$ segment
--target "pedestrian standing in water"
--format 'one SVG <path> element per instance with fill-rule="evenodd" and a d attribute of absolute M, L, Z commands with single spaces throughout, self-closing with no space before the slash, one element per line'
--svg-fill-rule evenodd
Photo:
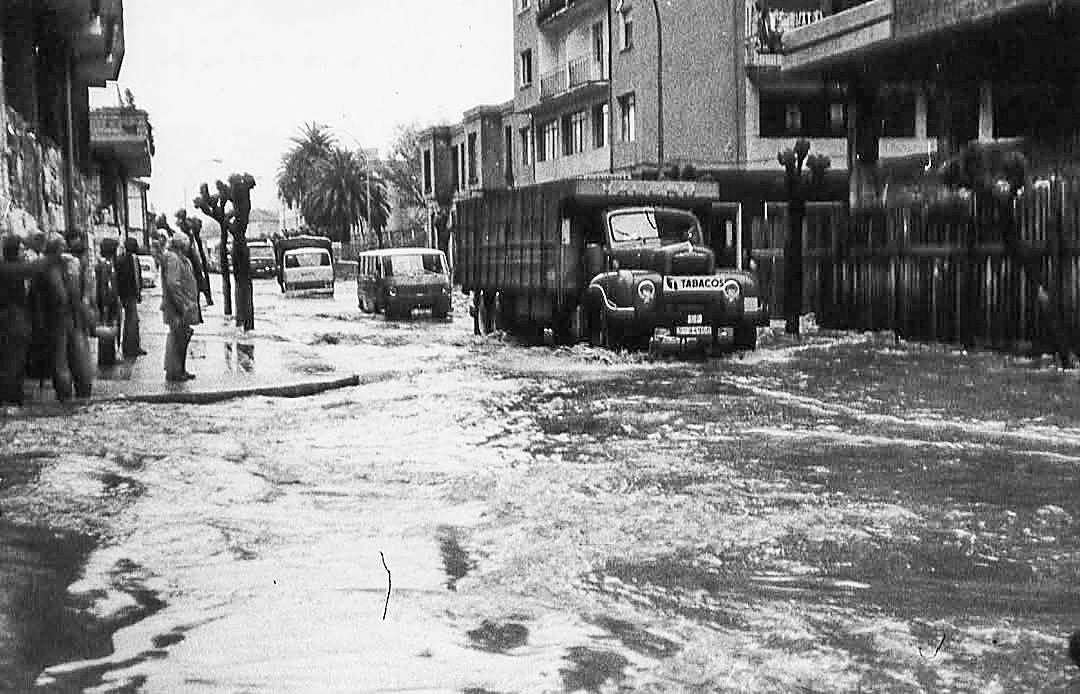
<path fill-rule="evenodd" d="M 27 354 L 31 337 L 31 325 L 29 311 L 26 272 L 22 272 L 28 265 L 16 268 L 20 261 L 20 239 L 12 234 L 4 237 L 0 245 L 5 272 L 0 273 L 0 404 L 23 405 Z"/>
<path fill-rule="evenodd" d="M 198 286 L 191 263 L 187 257 L 189 246 L 188 237 L 181 232 L 175 232 L 170 240 L 168 251 L 164 254 L 162 268 L 162 298 L 161 307 L 164 323 L 170 327 L 166 342 L 164 367 L 167 381 L 179 382 L 196 378 L 186 370 L 187 349 L 194 331 L 192 326 L 201 323 L 198 300 Z"/>
<path fill-rule="evenodd" d="M 124 243 L 125 252 L 116 260 L 117 290 L 123 311 L 122 352 L 125 357 L 134 357 L 147 354 L 141 347 L 138 307 L 142 300 L 142 283 L 141 268 L 138 258 L 138 240 L 128 237 Z"/>

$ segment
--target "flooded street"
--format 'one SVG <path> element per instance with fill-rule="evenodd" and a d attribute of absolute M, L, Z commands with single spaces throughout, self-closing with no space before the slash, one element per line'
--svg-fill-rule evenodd
<path fill-rule="evenodd" d="M 325 362 L 360 376 L 363 385 L 296 399 L 253 397 L 206 405 L 99 404 L 74 410 L 15 414 L 1 420 L 0 567 L 15 597 L 0 609 L 0 690 L 51 692 L 662 691 L 781 692 L 1062 691 L 1077 672 L 1066 657 L 1066 637 L 1080 626 L 1080 403 L 1077 376 L 1040 361 L 895 341 L 891 335 L 811 332 L 800 340 L 766 334 L 757 352 L 708 360 L 659 360 L 586 348 L 529 347 L 507 339 L 475 337 L 460 293 L 450 322 L 419 314 L 405 322 L 360 313 L 351 282 L 339 282 L 336 299 L 285 299 L 268 280 L 256 283 L 257 330 L 314 348 Z"/>

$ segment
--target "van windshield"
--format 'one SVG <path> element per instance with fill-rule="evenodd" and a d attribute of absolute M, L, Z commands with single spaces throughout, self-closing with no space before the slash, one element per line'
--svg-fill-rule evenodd
<path fill-rule="evenodd" d="M 251 246 L 249 249 L 251 258 L 256 259 L 273 259 L 274 255 L 273 249 L 268 246 Z"/>
<path fill-rule="evenodd" d="M 654 246 L 690 241 L 694 243 L 700 243 L 699 225 L 695 216 L 687 212 L 669 209 L 660 210 L 637 210 L 613 213 L 609 218 L 609 223 L 613 244 L 636 244 Z"/>
<path fill-rule="evenodd" d="M 393 256 L 385 258 L 385 268 L 387 276 L 404 276 L 430 274 L 444 274 L 444 270 L 441 255 L 432 253 L 433 254 L 418 254 Z"/>

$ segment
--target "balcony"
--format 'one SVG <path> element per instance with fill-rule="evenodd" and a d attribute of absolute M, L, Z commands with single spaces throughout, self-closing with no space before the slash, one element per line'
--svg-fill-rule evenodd
<path fill-rule="evenodd" d="M 545 30 L 550 29 L 554 30 L 572 23 L 588 10 L 604 6 L 603 0 L 539 0 L 537 12 L 537 25 Z"/>
<path fill-rule="evenodd" d="M 146 112 L 138 109 L 112 107 L 95 109 L 90 114 L 90 134 L 91 148 L 95 154 L 115 159 L 126 167 L 128 175 L 132 177 L 149 176 L 151 172 L 151 160 L 154 150 L 152 129 Z"/>
<path fill-rule="evenodd" d="M 754 3 L 748 3 L 746 7 L 746 65 L 748 69 L 779 69 L 782 63 L 783 47 L 783 39 L 786 33 L 821 20 L 825 16 L 821 10 L 814 7 L 799 7 L 793 2 L 790 7 L 781 7 L 771 6 L 766 12 L 762 12 Z M 816 7 L 821 6 L 815 2 Z"/>
<path fill-rule="evenodd" d="M 590 85 L 605 85 L 607 81 L 604 62 L 598 61 L 591 55 L 575 58 L 562 65 L 557 69 L 542 75 L 540 81 L 540 100 L 545 101 L 553 99 Z"/>
<path fill-rule="evenodd" d="M 864 0 L 860 2 L 850 1 L 841 3 L 841 10 L 804 26 L 791 30 L 783 45 L 785 56 L 782 63 L 783 70 L 820 70 L 851 61 L 857 61 L 893 38 L 894 0 Z"/>

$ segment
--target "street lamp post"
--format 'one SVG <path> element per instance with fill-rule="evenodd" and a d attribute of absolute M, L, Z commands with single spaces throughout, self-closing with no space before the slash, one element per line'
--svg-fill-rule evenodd
<path fill-rule="evenodd" d="M 664 158 L 664 132 L 663 117 L 664 113 L 663 90 L 663 56 L 662 23 L 658 0 L 652 0 L 656 21 L 657 43 L 657 168 L 657 180 L 663 180 Z"/>

